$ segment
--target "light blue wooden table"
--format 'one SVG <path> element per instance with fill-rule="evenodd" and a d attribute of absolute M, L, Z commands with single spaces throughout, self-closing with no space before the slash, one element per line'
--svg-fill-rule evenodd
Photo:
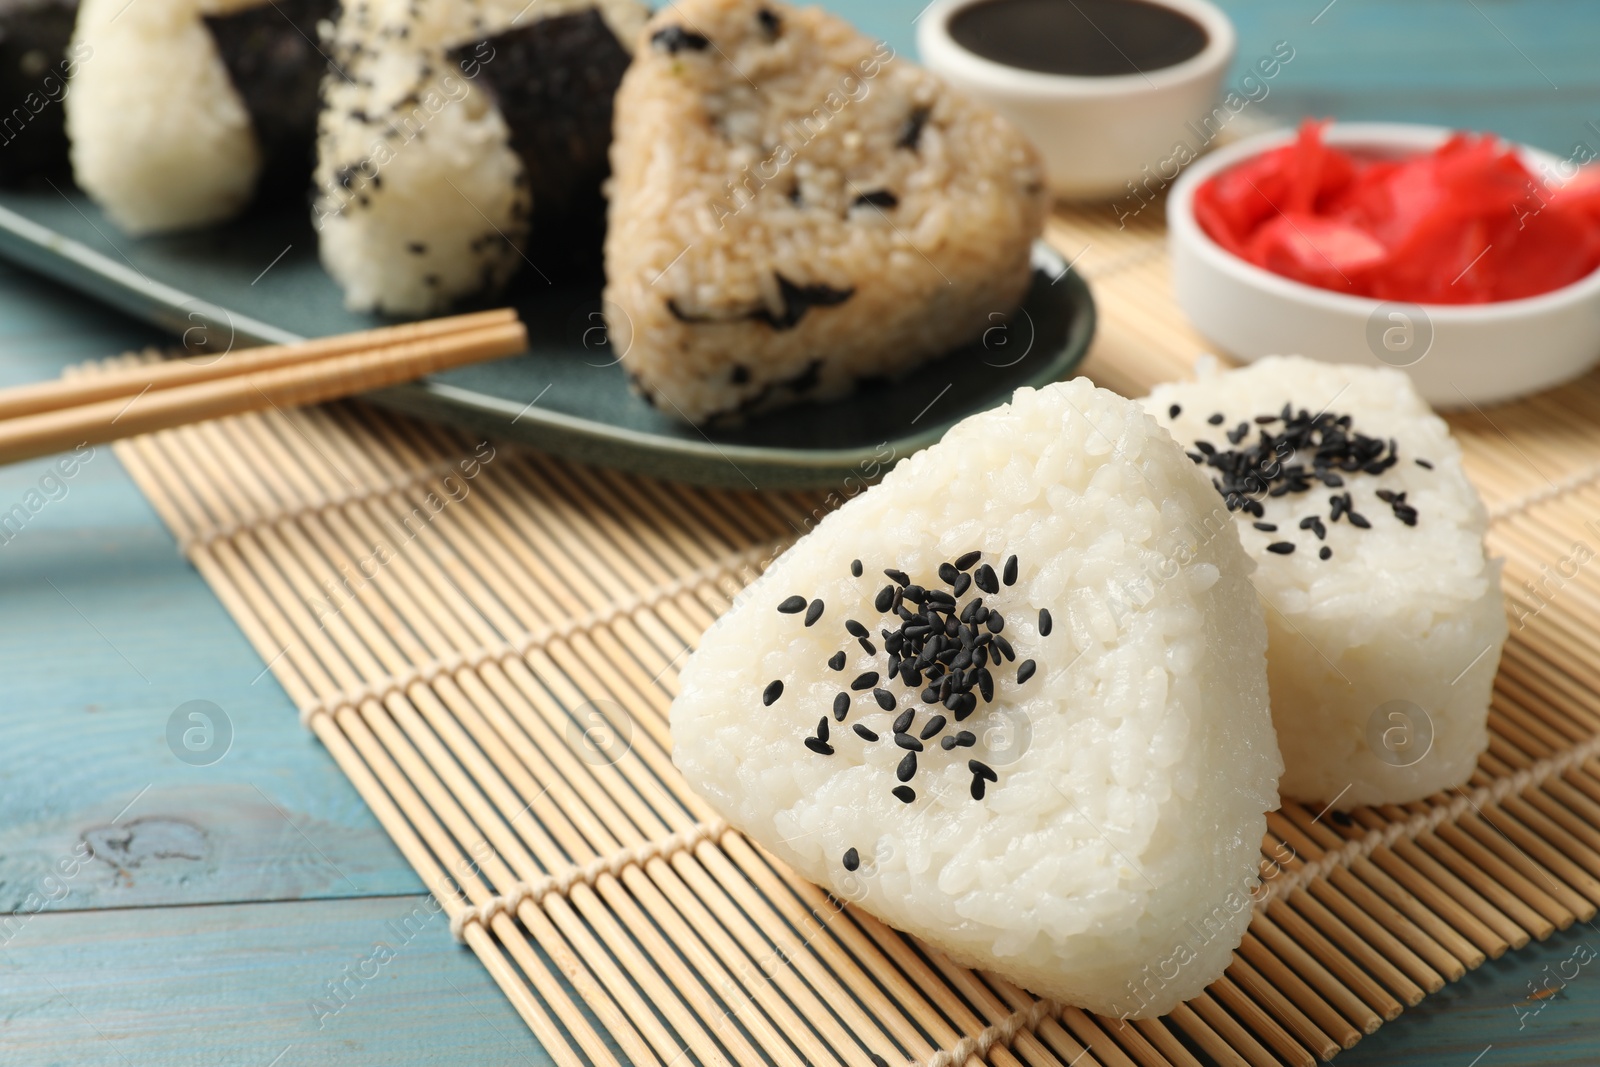
<path fill-rule="evenodd" d="M 440 917 L 409 934 L 401 924 L 418 912 L 423 888 L 327 755 L 297 723 L 293 708 L 112 456 L 103 448 L 66 484 L 42 483 L 46 462 L 0 468 L 0 513 L 38 489 L 46 502 L 16 535 L 0 537 L 0 1067 L 58 1064 L 139 1067 L 207 1065 L 550 1063 L 473 957 L 453 945 Z M 1262 114 L 1426 121 L 1492 130 L 1567 155 L 1578 142 L 1600 151 L 1600 11 L 1591 0 L 1409 0 L 1223 0 L 1241 28 L 1241 64 L 1288 40 L 1296 54 L 1259 106 Z M 1398 1064 L 1438 1067 L 1600 1063 L 1600 977 L 1586 975 L 1528 1018 L 1527 988 L 1583 941 L 1600 950 L 1600 933 L 1583 926 L 1481 968 L 1338 1060 L 1352 1067 Z M 54 376 L 69 363 L 160 340 L 143 327 L 53 286 L 0 266 L 0 386 Z M 232 747 L 208 767 L 180 762 L 165 740 L 169 716 L 190 700 L 213 701 L 232 723 Z M 918 0 L 833 1 L 866 28 L 911 55 Z M 396 948 L 395 958 L 368 979 L 354 972 L 379 940 Z M 51 881 L 63 860 L 74 876 Z M 89 841 L 96 858 L 78 863 Z"/>

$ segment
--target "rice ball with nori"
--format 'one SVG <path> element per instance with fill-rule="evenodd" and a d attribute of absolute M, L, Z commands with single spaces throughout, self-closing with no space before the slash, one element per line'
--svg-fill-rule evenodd
<path fill-rule="evenodd" d="M 804 875 L 967 964 L 995 972 L 1038 992 L 1107 1014 L 1160 1015 L 1222 974 L 1250 919 L 1266 811 L 1276 806 L 1279 758 L 1268 711 L 1261 609 L 1247 576 L 1251 566 L 1231 525 L 1208 537 L 1196 520 L 1217 505 L 1214 490 L 1140 406 L 1081 379 L 1015 394 L 1010 404 L 969 418 L 823 520 L 746 590 L 706 635 L 684 671 L 671 714 L 674 761 L 692 786 L 731 822 Z"/>
<path fill-rule="evenodd" d="M 1408 802 L 1467 782 L 1487 744 L 1486 714 L 1507 626 L 1496 562 L 1485 557 L 1486 512 L 1463 470 L 1458 446 L 1403 373 L 1390 369 L 1328 364 L 1297 357 L 1273 357 L 1233 371 L 1206 373 L 1199 381 L 1158 386 L 1145 402 L 1222 493 L 1246 549 L 1259 563 L 1254 580 L 1267 609 L 1269 675 L 1274 719 L 1286 767 L 1281 789 L 1286 797 L 1338 806 Z"/>
<path fill-rule="evenodd" d="M 1046 205 L 1041 164 L 1034 148 L 1006 122 L 831 14 L 758 0 L 682 0 L 656 13 L 618 94 L 606 266 L 607 325 L 639 392 L 667 415 L 697 423 L 737 417 L 793 400 L 840 397 L 860 378 L 896 375 L 974 338 L 1015 311 L 1030 280 L 1029 244 L 1041 231 Z"/>
<path fill-rule="evenodd" d="M 649 12 L 634 0 L 378 0 L 345 6 L 332 41 L 334 63 L 347 77 L 329 74 L 320 126 L 313 214 L 323 263 L 343 288 L 351 308 L 413 315 L 439 311 L 464 298 L 493 292 L 522 270 L 543 286 L 585 260 L 597 267 L 604 223 L 603 183 L 608 172 L 613 96 L 631 57 L 628 50 Z"/>
<path fill-rule="evenodd" d="M 75 180 L 123 230 L 137 234 L 179 230 L 221 222 L 241 212 L 262 192 L 288 198 L 303 196 L 308 186 L 320 80 L 327 62 L 315 43 L 318 23 L 332 12 L 335 0 L 163 0 L 159 3 L 83 0 L 75 33 L 75 47 L 90 50 L 92 58 L 80 62 L 64 104 Z"/>

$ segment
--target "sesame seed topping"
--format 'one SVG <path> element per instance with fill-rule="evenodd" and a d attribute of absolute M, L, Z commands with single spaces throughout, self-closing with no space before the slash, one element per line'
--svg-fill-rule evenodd
<path fill-rule="evenodd" d="M 896 699 L 892 693 L 885 689 L 881 688 L 877 688 L 873 690 L 873 695 L 879 707 L 883 710 L 888 711 L 892 710 L 896 707 L 897 703 Z"/>
<path fill-rule="evenodd" d="M 1292 543 L 1279 541 L 1271 544 L 1267 546 L 1267 551 L 1281 555 L 1293 554 L 1296 546 Z"/>
<path fill-rule="evenodd" d="M 976 743 L 976 736 L 972 732 L 964 730 L 955 735 L 956 744 L 961 747 L 973 747 Z"/>
<path fill-rule="evenodd" d="M 777 700 L 781 697 L 784 687 L 782 680 L 773 680 L 766 687 L 763 693 L 763 705 L 769 707 Z"/>
<path fill-rule="evenodd" d="M 974 583 L 982 592 L 990 594 L 998 594 L 1000 586 L 998 579 L 993 569 L 989 564 L 985 563 L 978 567 L 973 576 Z"/>
<path fill-rule="evenodd" d="M 938 572 L 940 579 L 947 584 L 953 584 L 960 573 L 953 564 L 947 562 L 939 565 Z"/>
<path fill-rule="evenodd" d="M 897 716 L 892 725 L 892 731 L 895 733 L 903 733 L 909 731 L 915 717 L 915 709 L 908 709 Z"/>
<path fill-rule="evenodd" d="M 918 752 L 923 751 L 924 746 L 919 739 L 907 733 L 897 732 L 894 736 L 893 741 L 899 747 L 914 752 Z"/>
<path fill-rule="evenodd" d="M 1003 581 L 1005 586 L 1009 587 L 1014 585 L 1017 579 L 1018 559 L 1016 555 L 1012 555 L 1005 562 L 1003 574 Z"/>
<path fill-rule="evenodd" d="M 819 718 L 816 735 L 819 740 L 826 742 L 829 737 L 829 724 L 826 716 Z"/>
<path fill-rule="evenodd" d="M 1419 458 L 1415 460 L 1416 465 L 1428 470 L 1432 470 L 1435 468 L 1429 460 Z"/>
<path fill-rule="evenodd" d="M 807 602 L 804 597 L 797 595 L 792 595 L 779 604 L 777 610 L 784 614 L 797 614 L 806 609 Z"/>
<path fill-rule="evenodd" d="M 879 740 L 879 735 L 863 724 L 858 723 L 853 726 L 853 731 L 864 740 L 870 742 L 875 742 Z"/>
<path fill-rule="evenodd" d="M 896 776 L 899 782 L 906 782 L 915 776 L 917 766 L 917 757 L 915 752 L 908 752 L 897 765 Z"/>
<path fill-rule="evenodd" d="M 954 565 L 958 571 L 967 571 L 981 559 L 981 551 L 973 550 L 961 556 L 956 559 Z"/>
<path fill-rule="evenodd" d="M 805 746 L 814 753 L 821 755 L 830 755 L 834 754 L 834 749 L 830 744 L 815 737 L 807 737 L 804 741 Z"/>
<path fill-rule="evenodd" d="M 1353 525 L 1359 528 L 1366 529 L 1370 529 L 1371 525 L 1370 521 L 1360 514 L 1347 508 L 1346 515 L 1348 521 Z"/>
<path fill-rule="evenodd" d="M 987 620 L 986 624 L 990 632 L 997 635 L 1003 631 L 1005 624 L 1004 616 L 998 611 L 991 610 Z"/>
<path fill-rule="evenodd" d="M 904 804 L 911 804 L 916 798 L 916 792 L 910 787 L 905 785 L 901 785 L 892 790 L 892 794 Z"/>
<path fill-rule="evenodd" d="M 1173 404 L 1169 407 L 1168 412 L 1169 418 L 1174 419 L 1178 418 L 1180 416 L 1182 409 L 1180 405 L 1176 404 Z"/>
<path fill-rule="evenodd" d="M 1333 553 L 1331 547 L 1323 546 L 1319 551 L 1319 558 L 1323 560 L 1329 559 Z"/>
<path fill-rule="evenodd" d="M 841 692 L 836 695 L 833 704 L 833 712 L 835 719 L 842 722 L 848 713 L 851 705 L 851 699 L 848 693 Z"/>
<path fill-rule="evenodd" d="M 853 619 L 847 619 L 844 623 L 845 629 L 853 636 L 859 638 L 863 638 L 868 636 L 869 632 L 864 625 Z"/>
<path fill-rule="evenodd" d="M 996 772 L 986 764 L 976 759 L 970 759 L 968 762 L 968 769 L 977 777 L 986 779 L 992 782 L 998 782 L 998 776 Z"/>
<path fill-rule="evenodd" d="M 863 565 L 861 559 L 854 559 L 850 566 L 850 570 L 853 577 L 861 577 L 863 573 Z"/>
<path fill-rule="evenodd" d="M 820 599 L 814 599 L 810 604 L 806 613 L 804 621 L 805 626 L 809 627 L 813 625 L 821 618 L 825 607 L 824 602 Z"/>
<path fill-rule="evenodd" d="M 956 747 L 957 743 L 956 738 L 952 736 L 946 736 L 940 741 L 941 748 L 947 751 L 952 750 Z"/>
<path fill-rule="evenodd" d="M 1031 659 L 1022 662 L 1017 669 L 1017 680 L 1018 684 L 1024 684 L 1033 676 L 1036 670 L 1036 662 Z"/>
<path fill-rule="evenodd" d="M 869 671 L 858 676 L 851 684 L 851 689 L 858 691 L 870 689 L 876 686 L 880 677 L 878 673 Z"/>
<path fill-rule="evenodd" d="M 853 872 L 859 868 L 860 861 L 858 852 L 856 848 L 851 847 L 843 854 L 842 863 L 846 870 Z"/>
<path fill-rule="evenodd" d="M 935 714 L 923 727 L 919 734 L 920 739 L 925 741 L 931 739 L 944 729 L 947 721 L 943 715 Z"/>
<path fill-rule="evenodd" d="M 1041 609 L 1039 613 L 1038 629 L 1041 636 L 1047 636 L 1052 632 L 1053 626 L 1053 622 L 1051 614 L 1048 609 Z"/>
<path fill-rule="evenodd" d="M 1265 532 L 1277 532 L 1278 526 L 1271 523 L 1258 521 L 1251 524 L 1256 529 Z"/>
<path fill-rule="evenodd" d="M 895 590 L 893 586 L 884 586 L 875 597 L 874 606 L 880 613 L 888 613 L 893 607 L 895 596 Z"/>
<path fill-rule="evenodd" d="M 952 591 L 955 596 L 959 597 L 965 593 L 972 583 L 972 575 L 965 573 L 959 573 L 956 579 L 952 584 Z"/>
<path fill-rule="evenodd" d="M 835 671 L 842 671 L 846 664 L 846 655 L 842 650 L 834 654 L 828 661 L 828 666 Z"/>
<path fill-rule="evenodd" d="M 974 800 L 980 801 L 984 799 L 986 788 L 984 779 L 980 777 L 974 777 L 971 783 L 970 790 L 970 794 Z"/>
<path fill-rule="evenodd" d="M 904 572 L 893 568 L 889 568 L 882 571 L 885 575 L 898 585 L 904 587 L 910 584 L 909 576 Z"/>
<path fill-rule="evenodd" d="M 1218 412 L 1208 417 L 1207 422 L 1214 426 L 1223 424 L 1225 417 L 1222 413 Z"/>
<path fill-rule="evenodd" d="M 1326 527 L 1320 516 L 1314 515 L 1303 518 L 1299 525 L 1299 529 L 1308 529 L 1314 532 L 1314 533 L 1320 541 L 1326 538 Z"/>

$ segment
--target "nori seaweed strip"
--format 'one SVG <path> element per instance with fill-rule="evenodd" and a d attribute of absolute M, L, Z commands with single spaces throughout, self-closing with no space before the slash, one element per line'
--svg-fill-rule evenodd
<path fill-rule="evenodd" d="M 75 66 L 64 59 L 76 17 L 78 0 L 0 0 L 0 186 L 17 186 L 44 179 L 66 178 L 71 174 L 62 102 L 67 90 L 67 73 Z"/>
<path fill-rule="evenodd" d="M 590 253 L 598 264 L 605 224 L 605 204 L 601 187 L 610 173 L 608 156 L 612 133 L 613 98 L 632 59 L 595 7 L 583 11 L 541 19 L 478 43 L 452 50 L 451 58 L 463 72 L 475 69 L 477 86 L 490 92 L 507 124 L 512 147 L 524 163 L 532 196 L 531 231 L 536 247 L 560 247 L 564 252 Z"/>
<path fill-rule="evenodd" d="M 315 163 L 315 137 L 320 104 L 319 87 L 329 62 L 315 45 L 318 21 L 335 17 L 336 0 L 276 0 L 232 14 L 203 16 L 233 84 L 249 112 L 263 159 L 263 169 L 256 188 L 256 203 L 283 202 L 307 196 Z"/>

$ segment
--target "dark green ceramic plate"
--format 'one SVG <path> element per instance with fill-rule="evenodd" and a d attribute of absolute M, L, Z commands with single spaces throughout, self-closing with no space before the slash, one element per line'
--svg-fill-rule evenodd
<path fill-rule="evenodd" d="M 1083 280 L 1042 242 L 1035 249 L 1035 279 L 1023 308 L 1007 322 L 1000 313 L 982 341 L 950 353 L 901 382 L 866 386 L 840 402 L 800 405 L 761 416 L 742 428 L 701 431 L 669 419 L 631 394 L 601 324 L 598 269 L 564 275 L 548 262 L 521 274 L 510 297 L 530 329 L 527 354 L 450 372 L 372 395 L 374 402 L 531 445 L 573 459 L 704 484 L 767 489 L 840 486 L 847 477 L 872 479 L 895 460 L 935 442 L 954 421 L 1003 402 L 1016 387 L 1052 382 L 1070 374 L 1086 353 L 1096 324 L 1093 302 Z M 347 311 L 338 289 L 318 264 L 315 235 L 303 210 L 289 209 L 197 233 L 143 239 L 124 236 L 76 189 L 0 192 L 0 255 L 177 334 L 193 349 L 216 351 L 370 328 L 385 320 Z"/>

